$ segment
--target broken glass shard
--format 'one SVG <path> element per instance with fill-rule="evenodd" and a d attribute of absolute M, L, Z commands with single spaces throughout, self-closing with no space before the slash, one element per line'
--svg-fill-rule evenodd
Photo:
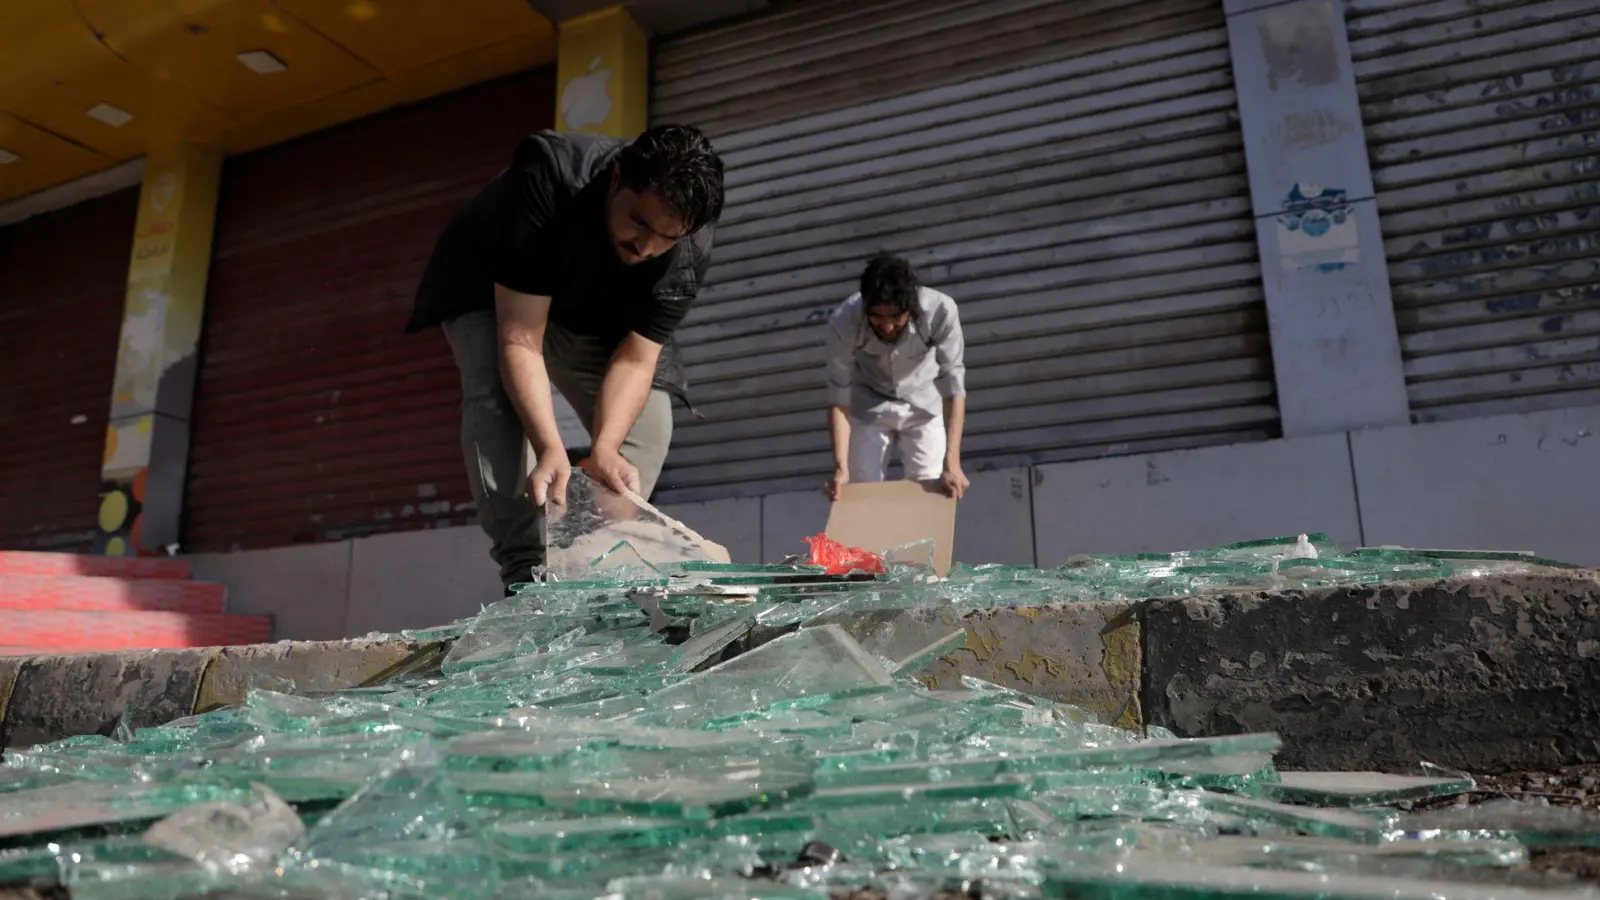
<path fill-rule="evenodd" d="M 1276 783 L 1259 785 L 1263 796 L 1284 802 L 1331 806 L 1357 807 L 1387 805 L 1438 797 L 1452 796 L 1474 790 L 1475 784 L 1471 778 L 1440 778 L 1394 775 L 1372 772 L 1283 772 Z"/>

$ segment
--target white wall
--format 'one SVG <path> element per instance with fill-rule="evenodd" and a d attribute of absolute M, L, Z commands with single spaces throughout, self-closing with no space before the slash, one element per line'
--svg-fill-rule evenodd
<path fill-rule="evenodd" d="M 1074 553 L 1124 553 L 1184 549 L 1319 530 L 1346 547 L 1388 544 L 1431 548 L 1531 550 L 1566 562 L 1600 565 L 1600 406 L 1421 425 L 1411 425 L 1285 440 L 972 473 L 973 491 L 959 507 L 954 555 L 958 561 L 1058 564 Z M 277 616 L 277 639 L 324 639 L 430 625 L 473 614 L 502 594 L 484 537 L 475 527 L 397 533 L 337 543 L 193 557 L 197 577 L 229 584 L 231 611 Z M 828 504 L 817 490 L 662 507 L 663 511 L 727 547 L 736 562 L 774 561 L 806 550 L 802 538 L 823 530 Z"/>

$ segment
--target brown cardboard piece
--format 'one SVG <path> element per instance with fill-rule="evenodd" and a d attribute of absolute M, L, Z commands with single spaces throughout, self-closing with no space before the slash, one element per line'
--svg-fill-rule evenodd
<path fill-rule="evenodd" d="M 879 552 L 919 540 L 934 540 L 936 572 L 941 575 L 947 574 L 951 564 L 957 502 L 942 492 L 938 484 L 900 480 L 894 481 L 845 485 L 841 499 L 832 503 L 825 534 L 846 545 Z"/>

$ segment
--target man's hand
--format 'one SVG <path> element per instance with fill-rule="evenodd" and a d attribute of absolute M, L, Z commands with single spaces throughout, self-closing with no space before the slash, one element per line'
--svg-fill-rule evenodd
<path fill-rule="evenodd" d="M 565 506 L 567 488 L 571 473 L 571 464 L 564 451 L 545 453 L 538 461 L 528 480 L 528 488 L 530 496 L 536 506 L 544 506 L 547 502 L 560 506 Z"/>
<path fill-rule="evenodd" d="M 640 478 L 638 470 L 615 450 L 595 448 L 588 459 L 583 462 L 582 466 L 608 488 L 619 495 L 627 491 L 638 493 L 640 489 Z"/>
<path fill-rule="evenodd" d="M 943 490 L 950 496 L 958 500 L 962 499 L 966 490 L 970 485 L 970 481 L 962 470 L 959 459 L 947 459 L 940 481 Z"/>
<path fill-rule="evenodd" d="M 849 477 L 847 469 L 840 467 L 835 470 L 833 477 L 823 488 L 823 492 L 830 500 L 835 501 L 841 499 L 844 486 L 849 483 Z"/>

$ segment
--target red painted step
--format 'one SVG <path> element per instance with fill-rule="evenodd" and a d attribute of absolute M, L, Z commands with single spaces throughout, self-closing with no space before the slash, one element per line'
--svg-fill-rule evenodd
<path fill-rule="evenodd" d="M 29 657 L 45 655 L 62 655 L 62 651 L 39 647 L 5 646 L 0 646 L 0 658 L 11 656 Z"/>
<path fill-rule="evenodd" d="M 97 612 L 66 610 L 0 610 L 0 633 L 8 646 L 43 648 L 56 653 L 73 653 L 133 649 L 160 649 L 261 643 L 270 640 L 271 618 L 263 616 L 161 612 Z"/>
<path fill-rule="evenodd" d="M 188 560 L 172 558 L 117 557 L 43 552 L 0 550 L 0 575 L 18 574 L 37 575 L 110 577 L 128 579 L 186 579 L 192 574 Z"/>
<path fill-rule="evenodd" d="M 226 588 L 222 584 L 164 579 L 128 579 L 104 577 L 69 577 L 45 575 L 24 575 L 0 573 L 0 610 L 147 611 L 165 611 L 191 613 L 223 613 L 225 608 Z"/>

